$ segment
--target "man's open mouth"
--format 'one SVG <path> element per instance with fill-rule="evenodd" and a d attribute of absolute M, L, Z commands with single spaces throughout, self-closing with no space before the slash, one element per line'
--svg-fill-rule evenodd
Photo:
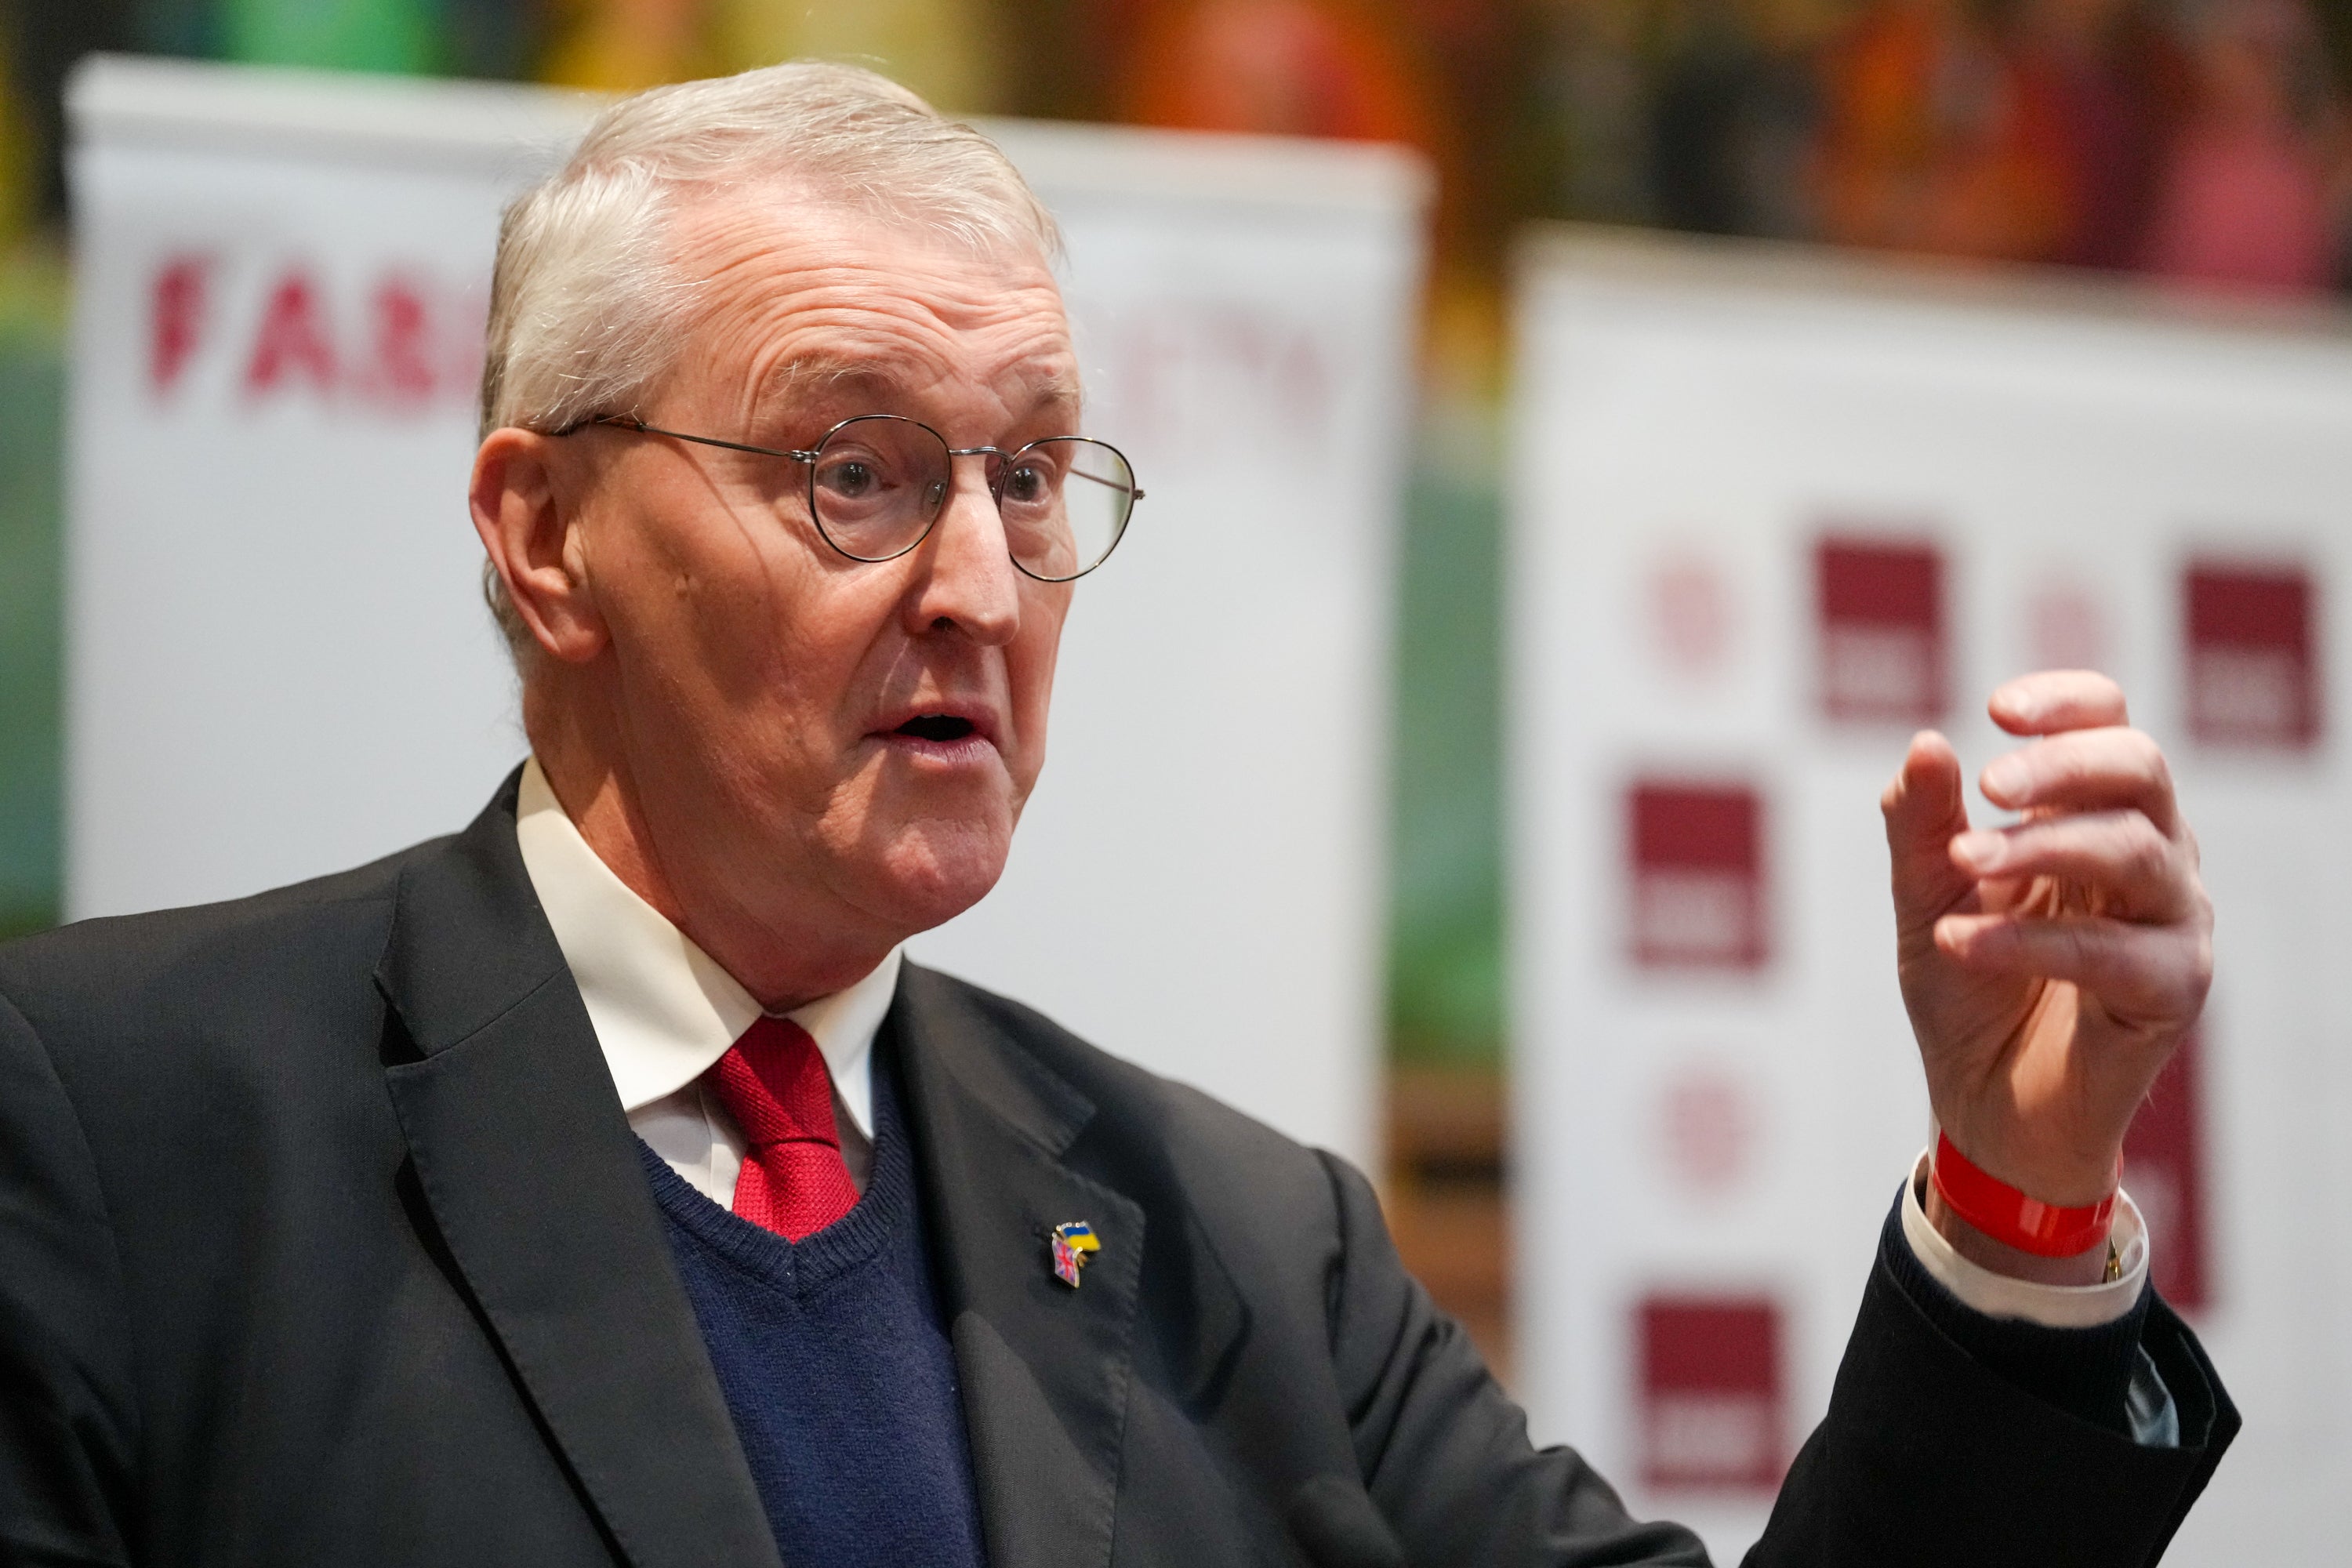
<path fill-rule="evenodd" d="M 929 742 L 950 742 L 965 739 L 975 733 L 975 726 L 970 720 L 958 716 L 943 714 L 917 715 L 896 728 L 894 733 Z"/>

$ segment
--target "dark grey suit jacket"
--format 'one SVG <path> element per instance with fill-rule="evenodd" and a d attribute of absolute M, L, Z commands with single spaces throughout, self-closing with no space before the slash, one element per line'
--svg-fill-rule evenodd
<path fill-rule="evenodd" d="M 773 1565 L 777 1555 L 583 1004 L 519 860 L 512 782 L 466 832 L 344 875 L 226 905 L 81 924 L 0 949 L 0 1563 L 35 1563 Z M 996 1568 L 1378 1562 L 1383 1523 L 1415 1564 L 1698 1563 L 1700 1548 L 1674 1527 L 1636 1524 L 1571 1450 L 1538 1451 L 1463 1334 L 1402 1271 L 1362 1177 L 1209 1100 L 1107 1057 L 1020 1005 L 910 965 L 881 1038 L 902 1080 L 961 1384 L 988 1552 Z M 2158 1307 L 2142 1332 L 2182 1412 L 2183 1447 L 2146 1449 L 1990 1370 L 1923 1312 L 1881 1257 L 1826 1420 L 1796 1465 L 1759 1563 L 2146 1563 L 2208 1476 L 2236 1420 L 2188 1331 Z M 1041 1228 L 1086 1218 L 1105 1240 L 1076 1292 L 1049 1277 Z"/>

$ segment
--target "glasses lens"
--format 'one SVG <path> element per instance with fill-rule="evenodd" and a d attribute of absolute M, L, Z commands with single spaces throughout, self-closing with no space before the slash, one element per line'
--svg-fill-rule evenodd
<path fill-rule="evenodd" d="M 1045 581 L 1064 581 L 1079 576 L 1099 564 L 1118 543 L 1132 509 L 1136 489 L 1133 471 L 1121 453 L 1106 444 L 1080 437 L 1059 437 L 1034 443 L 1005 460 L 998 484 L 998 500 L 1013 561 L 1026 573 Z"/>
<path fill-rule="evenodd" d="M 834 547 L 858 560 L 883 561 L 902 554 L 919 542 L 938 514 L 950 486 L 950 457 L 944 440 L 922 425 L 896 416 L 870 416 L 850 420 L 832 432 L 820 446 L 810 477 L 812 506 L 818 525 Z"/>

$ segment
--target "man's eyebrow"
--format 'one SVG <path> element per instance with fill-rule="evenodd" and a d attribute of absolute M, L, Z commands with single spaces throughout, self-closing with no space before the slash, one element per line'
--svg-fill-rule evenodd
<path fill-rule="evenodd" d="M 883 358 L 824 354 L 801 357 L 780 364 L 767 378 L 766 390 L 771 398 L 787 405 L 806 398 L 858 394 L 877 399 L 876 412 L 889 411 L 882 404 L 902 393 L 915 368 Z M 1034 388 L 1028 399 L 1032 415 L 1064 408 L 1074 417 L 1083 405 L 1082 392 L 1075 378 L 1058 372 L 1022 377 Z"/>
<path fill-rule="evenodd" d="M 768 378 L 767 391 L 773 395 L 786 400 L 845 390 L 886 393 L 898 389 L 900 378 L 887 363 L 871 358 L 819 356 L 800 358 L 782 363 Z"/>
<path fill-rule="evenodd" d="M 1032 405 L 1039 412 L 1049 408 L 1066 409 L 1075 417 L 1083 405 L 1082 389 L 1075 378 L 1057 374 L 1039 379 Z"/>

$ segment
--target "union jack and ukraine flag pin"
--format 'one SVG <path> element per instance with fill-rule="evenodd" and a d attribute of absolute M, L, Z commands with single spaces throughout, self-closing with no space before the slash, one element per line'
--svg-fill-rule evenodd
<path fill-rule="evenodd" d="M 1054 1226 L 1047 1234 L 1051 1268 L 1055 1277 L 1074 1289 L 1080 1286 L 1082 1268 L 1088 1258 L 1100 1250 L 1102 1243 L 1087 1222 L 1073 1221 Z"/>

